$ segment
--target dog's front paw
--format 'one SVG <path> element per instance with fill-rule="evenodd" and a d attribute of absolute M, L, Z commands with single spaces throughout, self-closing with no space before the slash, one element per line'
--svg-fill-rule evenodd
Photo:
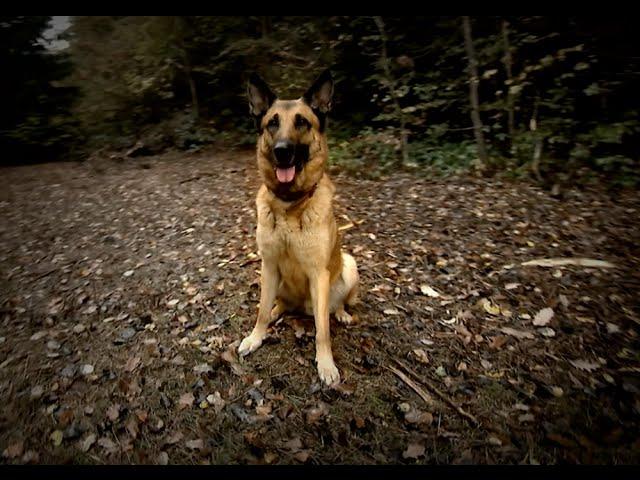
<path fill-rule="evenodd" d="M 332 359 L 328 358 L 322 358 L 317 360 L 317 365 L 318 373 L 320 378 L 325 384 L 330 386 L 338 384 L 340 381 L 340 376 L 339 372 Z"/>
<path fill-rule="evenodd" d="M 238 348 L 238 352 L 240 356 L 245 356 L 252 352 L 256 350 L 261 346 L 264 336 L 258 335 L 253 333 L 243 339 L 243 340 Z"/>
<path fill-rule="evenodd" d="M 338 321 L 346 325 L 352 324 L 353 320 L 352 316 L 343 309 L 340 309 L 336 311 L 335 316 Z"/>

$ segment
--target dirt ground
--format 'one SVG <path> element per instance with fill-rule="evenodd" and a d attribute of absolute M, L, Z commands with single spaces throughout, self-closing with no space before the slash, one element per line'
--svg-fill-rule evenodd
<path fill-rule="evenodd" d="M 356 464 L 447 463 L 636 463 L 640 462 L 639 201 L 637 195 L 573 189 L 557 197 L 530 185 L 467 178 L 431 179 L 405 172 L 370 181 L 336 173 L 336 214 L 344 234 L 344 248 L 356 257 L 361 275 L 361 302 L 353 311 L 358 322 L 347 327 L 332 320 L 333 352 L 344 382 L 335 389 L 320 386 L 314 364 L 313 319 L 287 316 L 274 325 L 263 347 L 239 361 L 234 350 L 254 323 L 259 294 L 259 260 L 256 253 L 254 199 L 258 186 L 252 151 L 196 154 L 174 153 L 156 157 L 2 168 L 0 254 L 0 433 L 1 463 L 293 463 Z M 605 260 L 614 266 L 529 266 L 524 261 L 560 257 Z"/>

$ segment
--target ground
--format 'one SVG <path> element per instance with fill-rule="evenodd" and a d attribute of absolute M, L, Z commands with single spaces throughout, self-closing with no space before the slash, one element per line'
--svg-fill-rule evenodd
<path fill-rule="evenodd" d="M 377 181 L 331 172 L 337 186 L 336 211 L 345 249 L 356 257 L 361 275 L 361 297 L 352 326 L 332 321 L 333 352 L 344 383 L 333 389 L 320 385 L 314 363 L 313 320 L 289 315 L 273 326 L 263 346 L 247 358 L 238 360 L 235 349 L 254 324 L 259 293 L 259 260 L 256 253 L 254 199 L 258 186 L 252 151 L 208 152 L 121 160 L 106 158 L 85 162 L 2 168 L 0 255 L 0 447 L 3 463 L 527 463 L 637 463 L 640 459 L 640 359 L 638 286 L 640 203 L 636 195 L 574 188 L 555 196 L 532 185 L 468 178 L 431 179 L 413 172 L 393 173 Z M 526 266 L 522 262 L 557 257 L 605 260 L 614 266 Z"/>

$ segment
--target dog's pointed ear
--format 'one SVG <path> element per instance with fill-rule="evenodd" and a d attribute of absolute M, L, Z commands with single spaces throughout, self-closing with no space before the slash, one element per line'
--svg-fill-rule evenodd
<path fill-rule="evenodd" d="M 303 97 L 306 103 L 315 111 L 325 114 L 331 109 L 334 86 L 333 78 L 329 69 L 327 69 L 319 76 Z"/>
<path fill-rule="evenodd" d="M 250 108 L 250 113 L 258 119 L 264 115 L 276 99 L 276 95 L 272 91 L 264 80 L 257 73 L 252 73 L 250 76 L 247 87 L 247 92 Z"/>

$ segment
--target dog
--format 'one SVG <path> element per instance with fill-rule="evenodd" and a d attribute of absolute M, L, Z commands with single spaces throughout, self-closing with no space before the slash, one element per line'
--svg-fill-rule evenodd
<path fill-rule="evenodd" d="M 256 198 L 257 216 L 257 241 L 261 262 L 260 297 L 257 320 L 252 331 L 239 345 L 238 352 L 243 357 L 260 347 L 266 335 L 269 324 L 286 312 L 300 312 L 314 317 L 316 332 L 315 338 L 317 371 L 320 378 L 327 386 L 340 383 L 340 375 L 333 358 L 330 335 L 330 313 L 341 323 L 350 324 L 353 318 L 345 310 L 345 305 L 352 306 L 357 302 L 359 277 L 355 259 L 341 249 L 341 241 L 332 206 L 335 187 L 325 171 L 328 155 L 326 131 L 327 115 L 331 108 L 334 84 L 330 71 L 325 70 L 302 97 L 295 100 L 279 100 L 266 83 L 255 73 L 250 76 L 247 88 L 250 111 L 255 120 L 258 132 L 257 149 L 257 164 L 262 183 Z"/>

